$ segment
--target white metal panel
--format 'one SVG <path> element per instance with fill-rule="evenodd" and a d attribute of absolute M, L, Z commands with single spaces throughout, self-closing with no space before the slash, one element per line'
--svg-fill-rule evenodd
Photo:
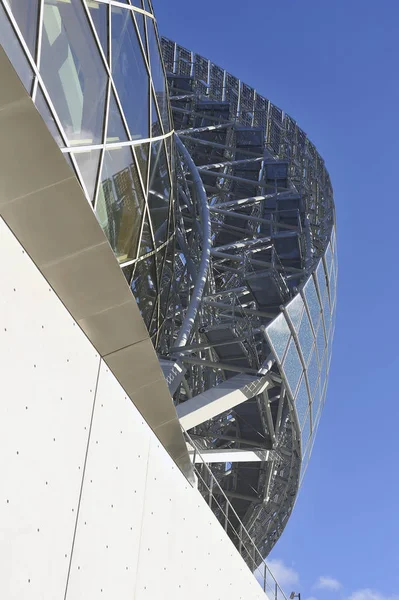
<path fill-rule="evenodd" d="M 93 600 L 98 597 L 104 600 L 129 600 L 133 598 L 139 548 L 141 541 L 141 526 L 147 471 L 150 436 L 155 437 L 106 364 L 102 361 L 98 385 L 86 468 L 68 588 L 66 600 Z M 153 577 L 154 567 L 148 576 Z"/>
<path fill-rule="evenodd" d="M 63 598 L 75 525 L 93 403 L 100 360 L 96 352 L 5 224 L 0 218 L 0 370 L 1 374 L 0 433 L 1 444 L 0 463 L 1 486 L 0 490 L 0 597 L 9 599 L 46 599 Z"/>
<path fill-rule="evenodd" d="M 197 490 L 189 485 L 156 439 L 154 437 L 151 442 L 140 549 L 136 591 L 135 599 L 180 600 L 209 598 L 215 600 L 264 599 L 264 595 L 258 583 L 241 558 L 230 540 Z"/>

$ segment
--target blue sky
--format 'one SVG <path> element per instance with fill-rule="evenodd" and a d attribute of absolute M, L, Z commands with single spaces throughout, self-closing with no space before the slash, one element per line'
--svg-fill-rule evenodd
<path fill-rule="evenodd" d="M 305 481 L 291 520 L 270 558 L 284 586 L 302 592 L 302 600 L 384 600 L 399 595 L 399 517 L 398 436 L 399 398 L 395 378 L 399 371 L 398 330 L 398 266 L 397 261 L 399 210 L 398 176 L 399 172 L 399 1 L 395 0 L 285 0 L 221 1 L 153 0 L 160 32 L 219 64 L 255 88 L 295 118 L 324 157 L 333 182 L 337 212 L 339 268 L 337 322 L 327 402 Z"/>

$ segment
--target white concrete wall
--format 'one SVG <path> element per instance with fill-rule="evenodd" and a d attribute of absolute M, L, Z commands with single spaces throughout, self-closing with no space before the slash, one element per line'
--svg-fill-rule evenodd
<path fill-rule="evenodd" d="M 5 224 L 0 218 L 0 598 L 6 600 L 114 600 L 151 599 L 252 600 L 265 598 L 261 589 L 199 493 L 190 486 L 107 367 Z"/>

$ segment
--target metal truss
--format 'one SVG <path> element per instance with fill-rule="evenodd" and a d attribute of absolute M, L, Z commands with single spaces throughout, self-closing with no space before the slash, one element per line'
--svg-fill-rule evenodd
<path fill-rule="evenodd" d="M 209 460 L 211 470 L 264 557 L 282 533 L 293 507 L 298 489 L 301 464 L 300 432 L 295 407 L 283 373 L 268 341 L 266 329 L 309 278 L 327 247 L 334 219 L 334 208 L 330 180 L 321 158 L 294 121 L 256 92 L 209 61 L 163 38 L 162 45 L 177 139 L 179 203 L 177 207 L 177 248 L 173 281 L 173 296 L 157 349 L 177 407 L 206 404 L 208 396 L 216 395 L 212 407 L 206 406 L 208 418 L 191 416 L 190 434 L 197 448 L 213 458 Z M 237 374 L 268 379 L 268 387 L 243 398 L 239 386 L 229 395 L 223 389 L 233 386 Z M 249 460 L 233 460 L 239 453 Z"/>

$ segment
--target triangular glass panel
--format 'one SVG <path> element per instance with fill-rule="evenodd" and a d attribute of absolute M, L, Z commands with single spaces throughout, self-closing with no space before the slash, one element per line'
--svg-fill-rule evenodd
<path fill-rule="evenodd" d="M 117 142 L 122 141 L 127 141 L 128 137 L 126 131 L 114 93 L 111 87 L 108 122 L 107 143 Z"/>
<path fill-rule="evenodd" d="M 96 207 L 97 217 L 120 264 L 136 258 L 142 218 L 144 210 L 144 198 L 130 147 L 120 147 L 118 148 L 109 148 L 105 153 Z"/>
<path fill-rule="evenodd" d="M 23 37 L 23 38 L 27 45 L 33 58 L 36 59 L 37 24 L 38 22 L 38 0 L 29 0 L 29 2 L 18 0 L 6 0 L 6 4 L 8 4 L 17 23 Z"/>
<path fill-rule="evenodd" d="M 74 157 L 80 172 L 90 200 L 94 202 L 94 193 L 96 184 L 101 152 L 100 150 L 90 150 L 92 151 L 74 153 Z"/>
<path fill-rule="evenodd" d="M 60 147 L 64 147 L 65 145 L 62 139 L 57 125 L 46 100 L 39 85 L 37 91 L 35 102 L 36 106 L 47 126 L 50 132 L 57 143 Z"/>
<path fill-rule="evenodd" d="M 168 231 L 168 220 L 170 204 L 170 196 L 171 190 L 169 174 L 164 143 L 163 139 L 151 144 L 150 175 L 149 180 L 148 203 L 155 241 L 157 247 L 166 240 Z"/>
<path fill-rule="evenodd" d="M 147 191 L 148 164 L 149 162 L 149 143 L 144 143 L 146 144 L 135 145 L 133 149 L 141 174 L 143 181 L 145 190 Z"/>
<path fill-rule="evenodd" d="M 146 37 L 145 26 L 145 17 L 141 13 L 135 12 L 134 13 L 134 14 L 139 31 L 141 39 L 146 56 L 148 56 Z"/>
<path fill-rule="evenodd" d="M 98 2 L 94 2 L 87 0 L 86 1 L 88 5 L 91 16 L 104 53 L 108 62 L 108 5 Z"/>
<path fill-rule="evenodd" d="M 112 74 L 132 139 L 149 138 L 149 75 L 136 31 L 131 12 L 120 7 L 112 5 Z"/>
<path fill-rule="evenodd" d="M 163 135 L 163 131 L 160 122 L 157 108 L 156 104 L 153 99 L 152 101 L 151 108 L 151 137 L 157 137 Z"/>

